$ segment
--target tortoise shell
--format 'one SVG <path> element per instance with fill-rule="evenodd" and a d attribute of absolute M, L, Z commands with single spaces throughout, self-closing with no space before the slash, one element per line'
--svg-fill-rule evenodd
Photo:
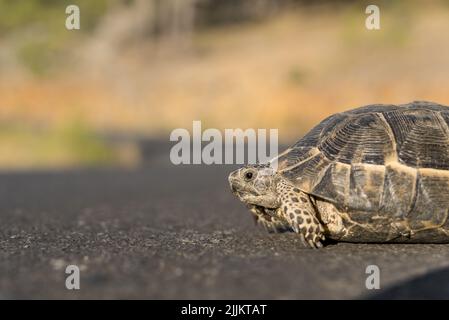
<path fill-rule="evenodd" d="M 426 224 L 436 224 L 440 221 L 446 221 L 449 205 L 449 108 L 435 103 L 418 101 L 403 105 L 371 105 L 330 116 L 320 123 L 301 139 L 278 157 L 278 170 L 281 174 L 304 192 L 333 203 L 339 209 L 355 216 L 357 221 L 365 222 L 375 216 L 401 219 L 405 218 L 418 229 Z"/>

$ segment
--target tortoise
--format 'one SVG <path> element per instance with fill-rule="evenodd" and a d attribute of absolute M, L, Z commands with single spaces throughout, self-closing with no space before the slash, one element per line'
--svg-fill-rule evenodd
<path fill-rule="evenodd" d="M 316 248 L 323 247 L 324 240 L 373 243 L 449 243 L 449 107 L 426 101 L 417 101 L 401 105 L 389 105 L 375 104 L 332 115 L 322 121 L 297 142 L 266 164 L 247 165 L 231 173 L 228 179 L 233 193 L 248 206 L 258 224 L 264 225 L 269 232 L 297 232 L 304 245 Z"/>

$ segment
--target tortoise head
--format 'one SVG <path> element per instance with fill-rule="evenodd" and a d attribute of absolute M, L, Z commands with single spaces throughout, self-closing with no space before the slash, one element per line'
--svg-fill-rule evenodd
<path fill-rule="evenodd" d="M 276 189 L 276 185 L 279 180 L 279 176 L 275 170 L 267 164 L 265 165 L 256 164 L 254 165 L 248 165 L 232 172 L 231 173 L 228 178 L 232 192 L 243 202 L 249 205 L 254 205 L 272 209 L 279 207 L 278 195 Z"/>

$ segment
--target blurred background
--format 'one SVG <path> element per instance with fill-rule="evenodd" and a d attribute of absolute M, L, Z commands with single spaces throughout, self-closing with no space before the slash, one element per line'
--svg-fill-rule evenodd
<path fill-rule="evenodd" d="M 175 128 L 191 128 L 193 120 L 201 120 L 204 128 L 279 128 L 281 143 L 288 143 L 302 135 L 321 119 L 332 113 L 371 103 L 404 103 L 414 100 L 430 100 L 449 105 L 449 1 L 375 1 L 381 11 L 381 30 L 371 32 L 365 28 L 365 7 L 372 2 L 356 1 L 257 0 L 248 1 L 228 0 L 69 0 L 0 0 L 0 170 L 63 168 L 104 165 L 138 166 L 145 158 L 140 141 L 168 142 L 169 133 Z M 65 7 L 71 4 L 79 5 L 81 13 L 81 30 L 67 30 Z"/>

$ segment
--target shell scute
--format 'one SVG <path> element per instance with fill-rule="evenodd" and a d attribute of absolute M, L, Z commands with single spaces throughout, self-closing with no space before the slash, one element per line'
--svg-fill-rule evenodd
<path fill-rule="evenodd" d="M 384 164 L 385 160 L 393 151 L 393 143 L 390 139 L 390 136 L 386 125 L 379 115 L 375 113 L 369 113 L 367 114 L 361 114 L 340 124 L 334 128 L 327 128 L 332 132 L 327 139 L 320 141 L 318 147 L 324 154 L 329 159 L 340 162 L 350 164 L 355 163 Z"/>
<path fill-rule="evenodd" d="M 330 116 L 313 129 L 280 157 L 280 173 L 305 192 L 333 203 L 338 207 L 345 207 L 349 213 L 361 212 L 387 216 L 397 219 L 408 219 L 415 222 L 429 221 L 436 224 L 449 209 L 449 108 L 428 102 L 416 102 L 405 105 L 372 105 Z M 361 217 L 368 216 L 362 213 Z"/>
<path fill-rule="evenodd" d="M 384 113 L 385 119 L 389 124 L 394 134 L 398 158 L 401 163 L 414 168 L 429 168 L 449 170 L 449 128 L 445 120 L 447 116 L 447 112 L 440 113 L 432 110 L 426 110 L 412 109 L 410 110 L 397 110 Z"/>

